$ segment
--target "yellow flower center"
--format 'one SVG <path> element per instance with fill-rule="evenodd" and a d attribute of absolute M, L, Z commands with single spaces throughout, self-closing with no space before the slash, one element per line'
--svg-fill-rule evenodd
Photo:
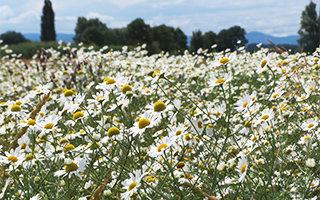
<path fill-rule="evenodd" d="M 167 144 L 163 143 L 165 144 L 160 144 L 162 145 L 158 146 L 157 150 L 158 148 L 158 152 L 161 152 L 161 149 L 166 148 L 167 148 Z"/>
<path fill-rule="evenodd" d="M 278 94 L 274 94 L 273 97 L 274 98 L 276 98 L 280 96 Z"/>
<path fill-rule="evenodd" d="M 19 159 L 15 156 L 9 156 L 7 160 L 13 162 L 17 162 L 18 160 Z"/>
<path fill-rule="evenodd" d="M 73 119 L 76 120 L 84 116 L 84 115 L 85 114 L 80 111 L 76 112 L 73 116 Z"/>
<path fill-rule="evenodd" d="M 181 162 L 178 163 L 177 166 L 178 169 L 182 169 L 185 165 L 185 163 L 181 161 Z"/>
<path fill-rule="evenodd" d="M 311 91 L 315 88 L 313 87 L 311 87 L 310 86 L 309 91 Z"/>
<path fill-rule="evenodd" d="M 154 106 L 154 111 L 156 112 L 160 112 L 166 109 L 166 106 L 164 102 L 160 101 L 159 101 L 155 103 Z"/>
<path fill-rule="evenodd" d="M 223 78 L 218 79 L 215 83 L 216 84 L 224 83 L 226 80 Z"/>
<path fill-rule="evenodd" d="M 71 144 L 67 144 L 64 148 L 64 153 L 65 153 L 71 150 L 75 149 L 75 147 Z"/>
<path fill-rule="evenodd" d="M 314 125 L 315 124 L 310 124 L 309 123 L 308 128 L 312 128 Z"/>
<path fill-rule="evenodd" d="M 265 67 L 265 66 L 267 62 L 267 60 L 263 60 L 261 63 L 261 68 Z"/>
<path fill-rule="evenodd" d="M 69 140 L 66 138 L 61 138 L 59 141 L 60 145 L 64 144 L 69 143 Z"/>
<path fill-rule="evenodd" d="M 69 165 L 65 165 L 65 172 L 70 173 L 70 172 L 75 171 L 79 168 L 77 164 L 73 162 Z"/>
<path fill-rule="evenodd" d="M 31 121 L 30 119 L 27 123 L 27 125 L 31 126 L 29 125 L 35 125 L 36 124 L 36 120 L 31 119 Z"/>
<path fill-rule="evenodd" d="M 222 58 L 221 60 L 220 58 L 220 63 L 225 64 L 229 62 L 230 60 L 227 58 Z"/>
<path fill-rule="evenodd" d="M 147 118 L 143 118 L 139 120 L 138 125 L 139 129 L 142 129 L 146 127 L 151 124 L 150 120 L 146 119 Z"/>
<path fill-rule="evenodd" d="M 246 108 L 248 104 L 248 102 L 246 102 L 243 104 L 243 108 Z"/>
<path fill-rule="evenodd" d="M 120 130 L 116 127 L 111 127 L 110 129 L 109 127 L 108 134 L 107 132 L 108 137 L 112 137 L 112 136 L 120 134 Z"/>
<path fill-rule="evenodd" d="M 123 94 L 126 94 L 127 91 L 132 91 L 132 87 L 129 85 L 124 85 L 121 90 Z"/>
<path fill-rule="evenodd" d="M 28 144 L 24 143 L 21 145 L 21 149 L 25 149 L 27 145 Z"/>
<path fill-rule="evenodd" d="M 307 98 L 305 97 L 307 96 L 305 96 L 301 97 L 302 100 Z"/>
<path fill-rule="evenodd" d="M 310 136 L 306 136 L 304 139 L 304 141 L 309 140 L 311 140 L 311 137 Z"/>
<path fill-rule="evenodd" d="M 204 127 L 202 126 L 202 122 L 200 120 L 197 124 L 198 128 L 202 129 L 200 128 Z"/>
<path fill-rule="evenodd" d="M 25 159 L 25 161 L 28 161 L 34 159 L 36 157 L 31 153 L 27 155 Z"/>
<path fill-rule="evenodd" d="M 152 76 L 155 77 L 157 73 L 160 73 L 160 70 L 156 70 L 153 74 Z"/>
<path fill-rule="evenodd" d="M 265 115 L 260 118 L 263 120 L 267 120 L 269 117 L 269 115 Z"/>
<path fill-rule="evenodd" d="M 241 173 L 244 173 L 246 169 L 246 164 L 243 164 L 242 168 L 241 166 Z"/>
<path fill-rule="evenodd" d="M 21 107 L 18 105 L 16 104 L 12 106 L 11 109 L 12 112 L 17 112 L 21 111 Z"/>
<path fill-rule="evenodd" d="M 19 106 L 23 103 L 21 101 L 17 101 L 16 104 L 16 105 L 20 105 Z"/>
<path fill-rule="evenodd" d="M 99 101 L 104 99 L 104 96 L 98 96 L 100 97 L 96 98 L 96 101 Z"/>
<path fill-rule="evenodd" d="M 179 136 L 182 132 L 182 130 L 178 130 L 176 133 L 176 136 Z"/>
<path fill-rule="evenodd" d="M 185 137 L 185 140 L 188 141 L 192 139 L 193 137 L 193 135 L 189 133 L 189 135 L 188 133 Z"/>
<path fill-rule="evenodd" d="M 65 98 L 66 97 L 73 96 L 74 94 L 74 92 L 72 90 L 66 89 L 64 93 Z"/>
<path fill-rule="evenodd" d="M 52 129 L 54 125 L 53 123 L 49 123 L 45 125 L 44 128 L 47 129 Z"/>
<path fill-rule="evenodd" d="M 109 78 L 106 82 L 107 85 L 110 85 L 115 83 L 117 82 L 113 79 Z"/>
<path fill-rule="evenodd" d="M 134 182 L 130 184 L 128 190 L 129 191 L 130 191 L 136 187 L 138 183 L 136 182 Z"/>

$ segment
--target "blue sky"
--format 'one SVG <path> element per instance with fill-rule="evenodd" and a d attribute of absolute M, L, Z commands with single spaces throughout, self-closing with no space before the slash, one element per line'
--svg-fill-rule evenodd
<path fill-rule="evenodd" d="M 277 36 L 297 35 L 297 32 L 300 26 L 301 13 L 310 2 L 310 0 L 300 0 L 296 1 L 290 0 L 163 0 L 165 1 L 157 0 L 51 0 L 55 14 L 55 27 L 57 33 L 74 33 L 77 19 L 80 15 L 87 18 L 98 18 L 110 28 L 119 28 L 124 27 L 136 18 L 142 18 L 148 24 L 154 26 L 164 24 L 175 27 L 180 27 L 186 35 L 192 35 L 192 31 L 199 30 L 205 32 L 210 30 L 216 33 L 223 29 L 238 25 L 245 29 L 247 33 L 249 32 L 256 31 Z M 40 27 L 42 11 L 44 0 L 0 0 L 0 33 L 11 30 L 23 33 L 40 33 Z M 317 5 L 317 13 L 319 9 L 320 2 L 314 1 Z"/>

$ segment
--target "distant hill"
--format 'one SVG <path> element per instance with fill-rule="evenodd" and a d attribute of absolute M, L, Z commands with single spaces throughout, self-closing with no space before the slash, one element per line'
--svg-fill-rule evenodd
<path fill-rule="evenodd" d="M 69 42 L 73 43 L 74 42 L 72 38 L 74 37 L 74 34 L 67 34 L 61 33 L 57 33 L 57 37 L 56 40 L 59 41 L 61 40 L 65 42 Z M 40 41 L 40 34 L 38 33 L 24 33 L 23 36 L 27 39 L 31 40 L 32 41 Z"/>
<path fill-rule="evenodd" d="M 301 37 L 298 35 L 293 35 L 285 37 L 277 37 L 270 35 L 264 34 L 260 32 L 250 32 L 245 35 L 245 36 L 248 40 L 248 44 L 255 44 L 259 43 L 266 44 L 270 44 L 266 39 L 270 40 L 276 44 L 283 44 L 298 45 L 297 40 Z M 57 33 L 57 41 L 61 40 L 65 42 L 74 42 L 72 38 L 74 37 L 74 34 L 71 34 Z M 30 40 L 33 41 L 40 41 L 40 34 L 36 33 L 27 33 L 23 34 L 25 38 Z M 190 46 L 190 43 L 192 36 L 187 36 L 187 45 Z"/>
<path fill-rule="evenodd" d="M 301 38 L 300 37 L 299 35 L 292 35 L 285 37 L 277 37 L 270 35 L 265 34 L 258 32 L 249 32 L 251 33 L 247 33 L 245 36 L 248 40 L 248 44 L 253 43 L 258 43 L 267 44 L 271 44 L 265 39 L 267 39 L 273 42 L 278 45 L 279 44 L 283 44 L 298 45 L 297 40 Z"/>
<path fill-rule="evenodd" d="M 300 37 L 299 35 L 292 35 L 285 37 L 277 37 L 270 35 L 264 34 L 260 32 L 250 32 L 245 35 L 246 39 L 248 39 L 248 44 L 256 44 L 260 43 L 265 44 L 271 44 L 265 39 L 267 39 L 273 42 L 278 45 L 279 44 L 283 44 L 298 45 L 297 40 L 301 38 Z M 187 36 L 187 45 L 190 46 L 190 44 L 192 36 Z"/>

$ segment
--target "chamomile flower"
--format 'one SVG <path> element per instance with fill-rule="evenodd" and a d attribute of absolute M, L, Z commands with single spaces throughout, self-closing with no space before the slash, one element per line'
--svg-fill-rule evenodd
<path fill-rule="evenodd" d="M 239 170 L 239 175 L 240 177 L 238 181 L 241 182 L 244 180 L 247 172 L 248 164 L 245 154 L 246 153 L 240 152 L 240 159 L 238 165 L 239 165 L 238 172 Z"/>
<path fill-rule="evenodd" d="M 123 186 L 123 189 L 127 191 L 120 195 L 122 199 L 130 200 L 132 195 L 137 191 L 141 183 L 141 179 L 148 173 L 143 173 L 142 175 L 140 170 L 136 170 L 135 174 L 130 173 L 129 176 L 131 177 L 127 179 L 122 182 Z"/>
<path fill-rule="evenodd" d="M 50 115 L 44 119 L 42 120 L 44 121 L 38 121 L 40 122 L 36 123 L 37 128 L 44 133 L 47 133 L 54 130 L 55 129 L 58 122 L 62 117 L 58 115 L 53 114 L 51 115 Z"/>
<path fill-rule="evenodd" d="M 78 176 L 79 178 L 83 178 L 82 177 L 81 173 L 85 171 L 86 167 L 86 161 L 82 158 L 77 157 L 74 161 L 69 162 L 65 162 L 64 169 L 62 170 L 57 171 L 53 174 L 56 176 L 63 176 L 61 177 L 68 176 L 70 179 L 73 174 L 74 174 Z"/>
<path fill-rule="evenodd" d="M 11 149 L 10 152 L 5 151 L 5 156 L 0 155 L 0 163 L 4 163 L 6 164 L 10 163 L 14 165 L 14 166 L 18 166 L 23 162 L 25 158 L 24 154 L 20 152 L 21 150 L 21 148 L 19 147 L 15 149 L 16 150 Z"/>
<path fill-rule="evenodd" d="M 135 122 L 132 128 L 130 128 L 131 133 L 132 131 L 132 136 L 134 137 L 139 134 L 143 133 L 147 128 L 151 128 L 158 124 L 159 120 L 153 113 L 149 112 L 145 112 L 143 115 L 139 116 L 138 120 Z"/>
<path fill-rule="evenodd" d="M 319 119 L 317 117 L 315 118 L 311 118 L 309 119 L 301 125 L 301 127 L 304 131 L 308 131 L 309 132 L 314 129 L 318 126 Z"/>
<path fill-rule="evenodd" d="M 232 75 L 230 74 L 224 74 L 224 76 L 219 78 L 214 77 L 212 80 L 208 81 L 209 86 L 211 87 L 215 87 L 231 81 L 232 79 Z"/>

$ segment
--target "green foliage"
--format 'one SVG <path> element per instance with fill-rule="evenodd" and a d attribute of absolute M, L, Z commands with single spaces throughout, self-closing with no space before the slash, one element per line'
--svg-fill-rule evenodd
<path fill-rule="evenodd" d="M 193 31 L 193 36 L 191 40 L 190 51 L 193 52 L 198 50 L 199 48 L 203 48 L 203 36 L 201 30 L 196 30 L 198 31 Z"/>
<path fill-rule="evenodd" d="M 111 37 L 112 33 L 110 33 L 108 28 L 107 28 L 106 24 L 102 23 L 98 18 L 92 19 L 87 20 L 85 17 L 78 17 L 77 26 L 76 24 L 75 33 L 76 33 L 74 38 L 73 38 L 76 43 L 78 43 L 82 42 L 85 44 L 89 44 L 94 43 L 99 46 L 103 46 L 111 43 Z"/>
<path fill-rule="evenodd" d="M 41 18 L 41 41 L 54 41 L 56 40 L 56 36 L 54 22 L 54 12 L 52 8 L 52 3 L 49 1 L 51 0 L 45 0 L 45 4 L 43 8 L 43 14 Z"/>
<path fill-rule="evenodd" d="M 140 18 L 137 18 L 129 24 L 127 26 L 127 45 L 137 45 L 139 42 L 139 44 L 146 43 L 147 45 L 152 43 L 152 30 L 150 26 L 150 25 L 145 24 L 144 20 Z"/>
<path fill-rule="evenodd" d="M 203 47 L 204 49 L 208 49 L 210 53 L 213 49 L 212 48 L 211 49 L 212 45 L 216 44 L 217 40 L 217 34 L 211 31 L 206 32 L 203 36 L 203 44 L 204 42 Z"/>
<path fill-rule="evenodd" d="M 167 26 L 163 24 L 162 25 L 153 27 L 152 29 L 153 35 L 153 40 L 158 42 L 159 44 L 159 48 L 163 51 L 168 52 L 174 49 L 174 37 L 173 28 Z M 158 53 L 160 52 L 156 52 L 154 53 Z"/>
<path fill-rule="evenodd" d="M 187 49 L 187 37 L 184 33 L 180 28 L 176 28 L 172 31 L 174 32 L 175 49 L 183 50 Z"/>
<path fill-rule="evenodd" d="M 301 26 L 298 32 L 298 33 L 301 37 L 301 39 L 297 40 L 300 46 L 303 47 L 306 52 L 310 52 L 311 53 L 317 48 L 320 43 L 320 14 L 318 17 L 317 15 L 316 8 L 316 4 L 311 1 L 304 11 L 302 13 L 301 20 L 300 25 L 301 23 Z"/>
<path fill-rule="evenodd" d="M 248 41 L 245 37 L 246 31 L 242 28 L 239 26 L 234 26 L 230 28 L 226 30 L 226 29 L 221 30 L 218 35 L 217 38 L 217 51 L 221 51 L 226 49 L 228 48 L 232 51 L 234 51 L 235 50 L 237 46 L 246 46 L 244 45 L 248 43 Z M 239 44 L 238 41 L 241 41 Z"/>
<path fill-rule="evenodd" d="M 7 31 L 7 32 L 0 35 L 0 39 L 4 41 L 2 42 L 5 44 L 17 44 L 23 42 L 27 42 L 28 40 L 20 33 L 13 31 Z"/>
<path fill-rule="evenodd" d="M 10 45 L 9 48 L 10 49 L 15 53 L 18 54 L 16 55 L 22 54 L 22 58 L 28 59 L 33 57 L 36 54 L 37 50 L 46 49 L 51 48 L 49 47 L 56 48 L 57 48 L 58 44 L 59 43 L 55 42 L 51 41 L 53 42 L 25 42 L 17 44 Z M 5 51 L 1 49 L 0 54 L 1 57 L 10 53 L 5 53 Z"/>

